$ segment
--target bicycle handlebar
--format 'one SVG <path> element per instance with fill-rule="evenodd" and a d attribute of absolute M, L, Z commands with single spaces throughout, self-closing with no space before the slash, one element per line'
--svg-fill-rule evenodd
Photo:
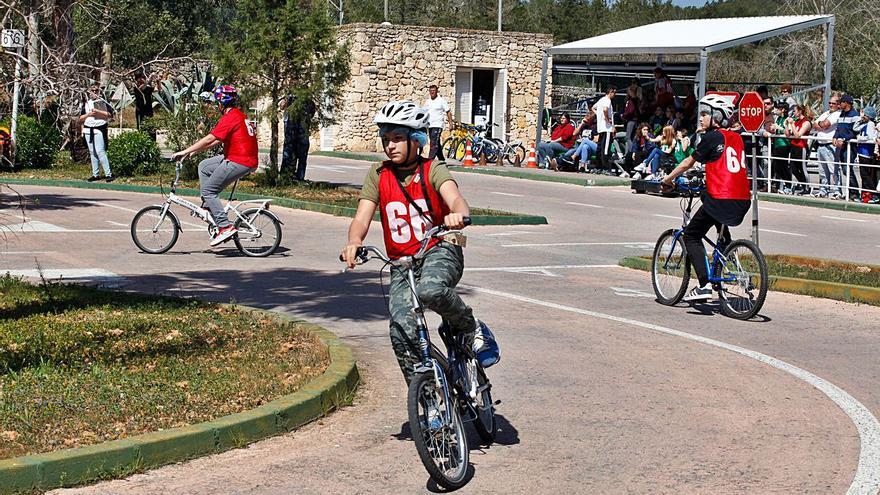
<path fill-rule="evenodd" d="M 420 259 L 424 257 L 425 251 L 428 245 L 428 241 L 448 234 L 461 232 L 459 229 L 447 229 L 445 225 L 440 225 L 432 228 L 426 232 L 424 238 L 422 239 L 419 251 L 412 257 L 415 259 Z M 392 261 L 380 250 L 374 246 L 358 246 L 356 253 L 356 261 L 358 265 L 366 262 L 370 259 L 367 255 L 372 253 L 387 263 Z M 468 216 L 463 218 L 463 224 L 466 227 L 472 224 L 472 219 Z M 346 261 L 340 253 L 339 258 L 340 263 Z"/>

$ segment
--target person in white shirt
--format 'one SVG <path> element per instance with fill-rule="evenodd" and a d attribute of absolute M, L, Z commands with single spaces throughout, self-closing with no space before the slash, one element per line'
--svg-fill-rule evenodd
<path fill-rule="evenodd" d="M 107 152 L 108 135 L 107 131 L 109 121 L 112 116 L 112 108 L 101 96 L 100 86 L 94 84 L 89 90 L 82 114 L 79 119 L 83 127 L 82 131 L 90 153 L 92 168 L 92 175 L 87 180 L 91 182 L 99 180 L 100 168 L 103 168 L 104 177 L 107 182 L 112 182 L 114 178 L 111 172 Z"/>
<path fill-rule="evenodd" d="M 597 133 L 599 134 L 598 156 L 603 169 L 608 170 L 612 169 L 610 157 L 610 147 L 615 135 L 613 100 L 616 94 L 616 87 L 613 85 L 606 86 L 605 95 L 601 98 L 593 105 L 592 109 L 596 116 Z"/>
<path fill-rule="evenodd" d="M 837 199 L 842 198 L 841 181 L 841 171 L 840 164 L 836 163 L 833 141 L 837 126 L 837 122 L 840 116 L 839 105 L 839 96 L 833 94 L 829 101 L 829 110 L 820 115 L 813 124 L 818 146 L 817 151 L 820 167 L 819 171 L 821 188 L 813 196 L 825 198 L 830 196 Z"/>
<path fill-rule="evenodd" d="M 446 100 L 438 95 L 438 86 L 433 84 L 428 87 L 429 93 L 429 99 L 425 100 L 423 107 L 427 109 L 429 118 L 429 131 L 430 149 L 428 159 L 433 159 L 437 156 L 441 161 L 445 160 L 441 149 L 440 142 L 441 134 L 447 122 L 451 131 L 453 126 L 453 121 L 449 105 Z"/>

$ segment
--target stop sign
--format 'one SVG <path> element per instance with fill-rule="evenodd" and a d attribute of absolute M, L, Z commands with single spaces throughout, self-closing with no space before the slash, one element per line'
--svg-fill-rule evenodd
<path fill-rule="evenodd" d="M 739 118 L 744 130 L 748 132 L 757 132 L 763 125 L 765 117 L 763 101 L 758 93 L 754 92 L 749 92 L 744 95 L 740 101 Z"/>

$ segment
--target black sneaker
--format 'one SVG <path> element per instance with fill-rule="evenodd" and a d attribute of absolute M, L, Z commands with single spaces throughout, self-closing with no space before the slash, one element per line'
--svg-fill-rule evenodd
<path fill-rule="evenodd" d="M 89 181 L 87 182 L 92 182 L 99 181 L 100 179 L 100 177 L 96 176 L 92 176 L 85 180 Z"/>
<path fill-rule="evenodd" d="M 712 299 L 713 292 L 711 287 L 708 283 L 705 287 L 696 286 L 684 296 L 683 301 L 695 301 L 708 300 Z"/>
<path fill-rule="evenodd" d="M 106 182 L 113 182 L 115 179 L 116 178 L 112 176 L 108 176 L 105 178 Z"/>

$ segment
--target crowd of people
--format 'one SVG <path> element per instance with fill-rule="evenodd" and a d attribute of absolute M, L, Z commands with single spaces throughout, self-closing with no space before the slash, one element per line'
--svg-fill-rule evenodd
<path fill-rule="evenodd" d="M 844 199 L 872 204 L 880 203 L 878 189 L 878 172 L 880 165 L 880 132 L 877 110 L 872 105 L 855 110 L 855 101 L 850 95 L 833 93 L 826 110 L 817 117 L 810 106 L 795 99 L 790 84 L 783 84 L 774 99 L 766 85 L 756 88 L 764 103 L 765 123 L 757 133 L 744 135 L 748 154 L 759 156 L 757 172 L 762 190 L 790 195 L 810 195 L 821 198 Z M 689 86 L 684 97 L 675 97 L 668 76 L 660 69 L 656 69 L 653 89 L 644 87 L 635 78 L 627 89 L 625 103 L 620 112 L 613 106 L 618 89 L 610 84 L 579 123 L 573 123 L 569 114 L 561 114 L 547 142 L 540 143 L 537 149 L 539 167 L 553 170 L 595 172 L 635 179 L 658 180 L 692 154 L 704 131 L 698 126 L 695 95 Z M 807 165 L 812 162 L 818 165 L 818 179 L 811 180 Z M 731 130 L 742 132 L 741 125 L 734 118 Z M 615 151 L 611 144 L 619 140 Z M 622 131 L 625 139 L 618 140 Z"/>

